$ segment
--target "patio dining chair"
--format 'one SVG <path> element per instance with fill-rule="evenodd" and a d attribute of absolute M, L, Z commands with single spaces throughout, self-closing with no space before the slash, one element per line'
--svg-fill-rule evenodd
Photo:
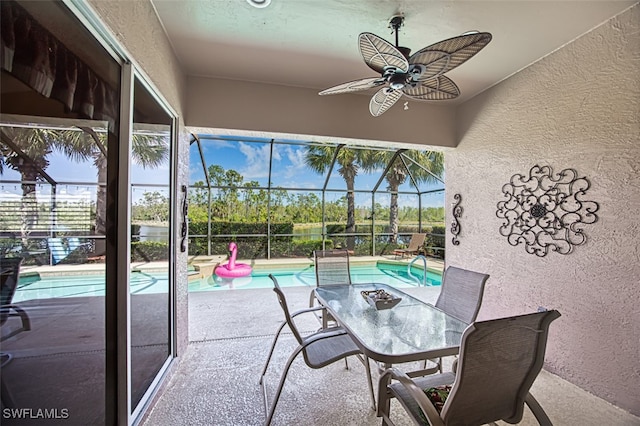
<path fill-rule="evenodd" d="M 316 280 L 316 287 L 324 286 L 352 284 L 350 270 L 349 252 L 345 249 L 336 249 L 332 250 L 318 250 L 314 251 L 314 265 Z M 335 321 L 327 311 L 323 308 L 320 318 L 323 328 L 327 328 L 330 324 L 335 325 Z M 313 290 L 310 295 L 310 302 L 309 306 L 313 307 L 315 303 L 315 293 Z"/>
<path fill-rule="evenodd" d="M 441 290 L 435 306 L 450 315 L 468 324 L 472 323 L 476 320 L 482 301 L 486 282 L 490 276 L 489 275 L 456 267 L 450 266 L 445 269 L 442 279 Z M 435 360 L 428 360 L 436 365 L 426 370 L 427 364 L 424 365 L 425 371 L 438 372 L 442 373 L 442 358 Z"/>
<path fill-rule="evenodd" d="M 426 233 L 413 233 L 410 240 L 407 248 L 401 249 L 395 249 L 393 252 L 394 255 L 404 258 L 405 256 L 416 255 L 419 253 L 425 241 L 426 237 Z"/>
<path fill-rule="evenodd" d="M 346 331 L 340 327 L 334 327 L 320 330 L 312 334 L 303 336 L 294 322 L 294 318 L 301 314 L 313 312 L 322 308 L 320 307 L 308 308 L 290 313 L 285 296 L 274 276 L 269 275 L 274 284 L 274 289 L 285 318 L 276 333 L 259 381 L 263 389 L 266 417 L 265 425 L 270 425 L 289 370 L 296 357 L 302 352 L 305 364 L 312 369 L 322 368 L 335 362 L 353 355 L 357 357 L 363 364 L 366 372 L 371 399 L 375 408 L 375 400 L 370 368 L 368 358 L 363 357 L 360 350 Z M 288 325 L 298 344 L 296 348 L 289 357 L 282 373 L 273 401 L 269 408 L 265 377 L 279 336 L 285 325 Z"/>
<path fill-rule="evenodd" d="M 383 424 L 394 425 L 390 417 L 390 398 L 395 397 L 415 424 L 436 426 L 453 425 L 476 425 L 493 424 L 500 420 L 510 424 L 519 423 L 522 419 L 526 403 L 540 425 L 552 425 L 551 421 L 541 406 L 529 392 L 532 385 L 543 366 L 549 326 L 560 314 L 557 310 L 529 314 L 473 323 L 464 332 L 461 343 L 459 359 L 454 371 L 425 377 L 411 377 L 396 368 L 390 368 L 382 374 L 380 383 L 378 416 L 383 417 Z"/>

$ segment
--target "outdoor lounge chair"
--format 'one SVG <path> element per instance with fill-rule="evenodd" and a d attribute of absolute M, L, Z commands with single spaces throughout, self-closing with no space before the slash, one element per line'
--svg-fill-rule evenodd
<path fill-rule="evenodd" d="M 521 421 L 526 403 L 540 425 L 552 425 L 550 420 L 540 405 L 529 392 L 532 385 L 543 366 L 549 326 L 561 314 L 554 310 L 473 323 L 464 332 L 461 343 L 459 361 L 452 372 L 424 377 L 412 377 L 393 367 L 385 371 L 380 382 L 378 415 L 383 417 L 383 424 L 394 425 L 390 417 L 390 397 L 396 397 L 415 424 L 436 426 L 453 425 L 474 425 L 495 424 L 499 419 L 512 425 Z"/>
<path fill-rule="evenodd" d="M 10 317 L 19 317 L 21 322 L 21 328 L 17 329 L 5 334 L 4 331 L 0 340 L 3 341 L 23 331 L 27 331 L 31 329 L 29 316 L 22 308 L 12 303 L 13 298 L 18 285 L 20 266 L 23 259 L 20 257 L 10 258 L 0 257 L 0 264 L 0 326 L 4 326 Z"/>
<path fill-rule="evenodd" d="M 349 252 L 345 249 L 336 249 L 332 250 L 318 250 L 314 251 L 314 265 L 316 280 L 316 287 L 324 286 L 352 284 L 350 271 Z M 335 324 L 335 321 L 327 311 L 323 308 L 321 317 L 322 327 L 327 328 L 331 322 Z M 313 307 L 315 302 L 315 292 L 312 291 L 310 295 L 310 307 Z"/>
<path fill-rule="evenodd" d="M 448 266 L 443 275 L 440 294 L 434 306 L 450 315 L 468 324 L 472 323 L 476 320 L 483 298 L 484 288 L 489 275 L 451 266 Z M 442 359 L 436 360 L 429 360 L 435 364 L 430 371 L 442 373 Z"/>
<path fill-rule="evenodd" d="M 403 257 L 413 255 L 417 255 L 422 247 L 425 241 L 426 233 L 412 233 L 410 241 L 408 247 L 404 249 L 395 249 L 393 252 L 394 255 Z"/>
<path fill-rule="evenodd" d="M 65 260 L 74 252 L 82 250 L 87 251 L 90 244 L 86 243 L 80 243 L 80 239 L 76 237 L 66 238 L 54 237 L 47 239 L 48 246 L 51 254 L 52 264 L 55 265 Z"/>
<path fill-rule="evenodd" d="M 20 265 L 23 259 L 21 257 L 11 258 L 0 257 L 0 324 L 3 328 L 11 317 L 19 317 L 21 322 L 21 328 L 15 329 L 6 333 L 3 331 L 0 341 L 4 341 L 23 331 L 27 331 L 31 329 L 30 319 L 26 312 L 12 302 L 18 284 Z M 1 370 L 7 366 L 12 360 L 12 355 L 7 352 L 0 352 L 0 397 L 3 407 L 13 407 L 15 406 Z"/>
<path fill-rule="evenodd" d="M 267 414 L 265 425 L 270 425 L 291 364 L 301 352 L 307 366 L 314 369 L 319 369 L 349 356 L 354 355 L 362 362 L 366 370 L 368 383 L 373 404 L 375 407 L 375 400 L 370 369 L 368 359 L 362 356 L 360 350 L 345 330 L 340 327 L 334 327 L 321 330 L 312 334 L 303 336 L 295 325 L 294 318 L 300 314 L 318 311 L 321 307 L 303 309 L 290 314 L 286 299 L 275 277 L 271 273 L 269 276 L 274 284 L 274 290 L 284 314 L 285 319 L 278 329 L 274 339 L 260 378 L 260 384 L 263 390 L 265 405 L 265 410 Z M 288 325 L 298 344 L 297 348 L 290 355 L 283 371 L 273 402 L 270 409 L 267 394 L 265 376 L 280 333 L 285 325 Z"/>

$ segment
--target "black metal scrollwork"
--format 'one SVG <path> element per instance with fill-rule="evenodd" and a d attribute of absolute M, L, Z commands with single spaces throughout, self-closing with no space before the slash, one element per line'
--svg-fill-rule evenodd
<path fill-rule="evenodd" d="M 182 213 L 181 236 L 181 247 L 180 245 L 181 252 L 185 252 L 187 249 L 186 244 L 188 229 L 187 220 L 188 222 L 188 211 L 187 190 L 187 186 L 182 184 L 181 189 L 183 194 L 182 207 Z"/>
<path fill-rule="evenodd" d="M 456 201 L 453 206 L 452 212 L 453 220 L 451 224 L 451 232 L 453 235 L 452 242 L 455 246 L 460 244 L 458 237 L 461 231 L 461 226 L 459 220 L 462 215 L 463 209 L 460 205 L 461 201 L 461 194 L 455 194 L 454 198 Z"/>
<path fill-rule="evenodd" d="M 506 237 L 510 245 L 516 246 L 524 242 L 527 253 L 543 257 L 552 251 L 562 254 L 570 254 L 576 246 L 586 243 L 587 238 L 583 231 L 584 225 L 593 224 L 598 220 L 597 212 L 600 204 L 593 201 L 586 201 L 582 199 L 591 185 L 587 177 L 578 177 L 577 170 L 569 168 L 554 175 L 551 167 L 535 165 L 530 169 L 528 177 L 517 173 L 511 177 L 510 182 L 501 188 L 506 200 L 498 202 L 496 216 L 504 220 L 499 233 Z"/>

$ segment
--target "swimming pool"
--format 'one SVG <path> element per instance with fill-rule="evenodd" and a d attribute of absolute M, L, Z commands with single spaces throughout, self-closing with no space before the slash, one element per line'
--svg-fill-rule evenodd
<path fill-rule="evenodd" d="M 50 276 L 40 277 L 36 275 L 21 276 L 13 301 L 15 303 L 28 300 L 70 297 L 104 296 L 105 292 L 104 274 L 84 274 L 82 275 Z M 272 288 L 273 284 L 268 276 L 271 272 L 277 279 L 279 284 L 284 287 L 300 286 L 315 287 L 315 274 L 313 265 L 299 268 L 254 269 L 252 276 L 232 279 L 223 279 L 214 275 L 209 277 L 190 281 L 188 287 L 189 292 L 216 291 L 239 289 Z M 425 285 L 423 270 L 415 267 L 408 270 L 406 265 L 398 265 L 379 263 L 375 265 L 363 266 L 356 265 L 351 267 L 352 282 L 357 283 L 378 282 L 401 288 L 421 286 Z M 133 271 L 131 275 L 131 294 L 166 293 L 168 288 L 167 272 L 145 272 Z M 438 286 L 441 282 L 441 275 L 428 271 L 426 279 L 426 286 Z"/>
<path fill-rule="evenodd" d="M 13 299 L 14 303 L 28 300 L 70 297 L 105 296 L 105 276 L 100 274 L 45 276 L 29 275 L 21 276 Z M 167 293 L 168 288 L 167 273 L 131 272 L 131 294 Z"/>
<path fill-rule="evenodd" d="M 215 275 L 188 283 L 190 292 L 235 289 L 266 288 L 272 288 L 273 284 L 268 275 L 273 274 L 278 281 L 279 285 L 283 287 L 301 286 L 316 287 L 314 266 L 309 266 L 302 269 L 298 268 L 281 269 L 277 268 L 270 270 L 254 269 L 251 275 L 246 277 L 230 279 L 223 279 Z M 372 282 L 383 283 L 400 288 L 423 286 L 439 286 L 441 282 L 441 275 L 428 271 L 425 285 L 423 269 L 413 267 L 409 270 L 406 265 L 379 263 L 373 265 L 359 265 L 351 266 L 350 270 L 353 283 L 367 283 Z"/>

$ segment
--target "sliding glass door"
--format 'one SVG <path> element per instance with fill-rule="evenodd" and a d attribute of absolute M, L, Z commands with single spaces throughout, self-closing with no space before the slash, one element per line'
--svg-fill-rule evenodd
<path fill-rule="evenodd" d="M 171 183 L 172 145 L 172 118 L 136 76 L 133 93 L 133 122 L 131 144 L 131 188 L 130 192 L 131 220 L 131 264 L 129 285 L 131 317 L 131 402 L 134 412 L 158 374 L 171 356 L 171 287 L 173 270 L 172 253 L 172 218 L 173 192 Z"/>
<path fill-rule="evenodd" d="M 140 72 L 129 66 L 123 53 L 107 47 L 77 18 L 78 10 L 71 11 L 62 1 L 1 1 L 2 25 L 0 131 L 0 266 L 3 301 L 8 288 L 13 308 L 2 311 L 0 340 L 2 425 L 23 424 L 99 425 L 132 423 L 140 415 L 173 356 L 174 232 L 175 116 Z"/>

